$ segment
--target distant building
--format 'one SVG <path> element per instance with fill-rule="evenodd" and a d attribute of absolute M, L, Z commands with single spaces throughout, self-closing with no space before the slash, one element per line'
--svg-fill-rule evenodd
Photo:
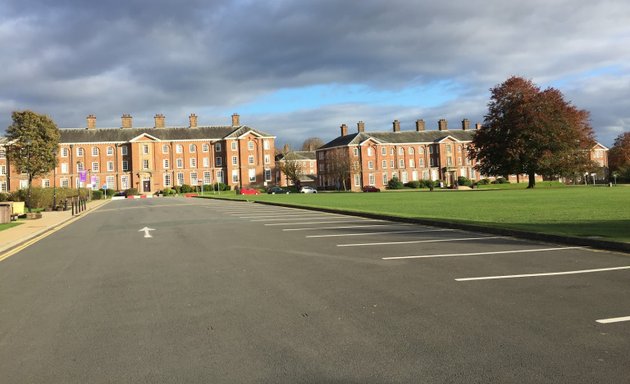
<path fill-rule="evenodd" d="M 300 183 L 302 186 L 307 185 L 315 186 L 317 182 L 317 168 L 316 155 L 315 151 L 288 151 L 290 152 L 283 153 L 276 156 L 276 167 L 275 178 L 276 184 L 283 187 L 292 186 L 293 182 L 282 172 L 282 165 L 288 161 L 297 162 L 301 169 Z"/>
<path fill-rule="evenodd" d="M 136 188 L 142 193 L 152 193 L 165 188 L 186 184 L 194 186 L 219 182 L 236 187 L 263 186 L 273 181 L 275 137 L 239 123 L 239 114 L 232 115 L 232 124 L 228 126 L 198 126 L 196 114 L 189 115 L 189 127 L 166 127 L 164 114 L 155 115 L 155 127 L 133 128 L 132 117 L 124 113 L 120 128 L 96 128 L 96 117 L 92 115 L 87 116 L 87 128 L 60 128 L 61 138 L 57 154 L 58 164 L 54 172 L 33 181 L 33 186 L 50 187 L 79 187 L 102 188 L 105 184 L 108 189 L 117 190 Z M 5 138 L 0 143 L 0 190 L 11 191 L 26 187 L 27 183 L 26 175 L 19 174 L 7 163 L 2 146 L 8 145 Z"/>

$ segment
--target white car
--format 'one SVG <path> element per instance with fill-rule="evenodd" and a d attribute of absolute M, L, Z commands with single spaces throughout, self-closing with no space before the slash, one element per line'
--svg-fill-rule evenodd
<path fill-rule="evenodd" d="M 317 190 L 314 188 L 310 186 L 302 186 L 299 192 L 302 193 L 317 193 Z"/>

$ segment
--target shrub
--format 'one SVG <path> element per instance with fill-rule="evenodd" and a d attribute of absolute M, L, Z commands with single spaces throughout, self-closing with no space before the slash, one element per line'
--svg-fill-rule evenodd
<path fill-rule="evenodd" d="M 0 193 L 0 200 L 1 202 L 8 201 L 8 200 L 10 196 L 9 194 L 5 193 Z"/>
<path fill-rule="evenodd" d="M 493 181 L 492 180 L 492 184 L 508 184 L 510 183 L 509 180 L 508 180 L 503 177 L 500 177 Z"/>
<path fill-rule="evenodd" d="M 230 186 L 223 183 L 214 183 L 210 188 L 215 191 L 228 191 L 232 188 Z"/>
<path fill-rule="evenodd" d="M 138 195 L 138 190 L 135 188 L 130 188 L 124 191 L 126 197 L 131 196 Z"/>
<path fill-rule="evenodd" d="M 413 189 L 421 188 L 422 184 L 420 181 L 411 181 L 405 184 L 404 185 L 409 188 L 415 188 Z"/>
<path fill-rule="evenodd" d="M 436 185 L 436 183 L 434 181 L 430 180 L 421 180 L 421 187 L 423 188 L 427 188 L 431 189 L 435 187 Z"/>
<path fill-rule="evenodd" d="M 469 188 L 472 184 L 472 181 L 469 179 L 463 176 L 459 176 L 457 180 L 457 184 L 460 186 L 469 186 Z"/>
<path fill-rule="evenodd" d="M 114 189 L 106 189 L 106 196 L 110 196 L 109 197 L 113 196 L 116 192 Z"/>
<path fill-rule="evenodd" d="M 397 179 L 399 178 L 395 177 L 394 177 L 390 180 L 389 181 L 387 187 L 389 189 L 400 189 L 404 188 L 404 186 L 402 182 Z"/>
<path fill-rule="evenodd" d="M 164 196 L 166 196 L 171 195 L 175 193 L 175 191 L 169 187 L 165 187 L 162 192 Z"/>
<path fill-rule="evenodd" d="M 97 189 L 92 191 L 92 199 L 95 200 L 99 200 L 103 198 L 103 191 Z"/>
<path fill-rule="evenodd" d="M 491 183 L 489 179 L 487 178 L 482 178 L 484 179 L 480 179 L 476 184 L 481 185 L 487 185 Z"/>
<path fill-rule="evenodd" d="M 191 186 L 187 184 L 182 184 L 180 188 L 180 193 L 190 193 L 194 191 L 192 186 Z"/>

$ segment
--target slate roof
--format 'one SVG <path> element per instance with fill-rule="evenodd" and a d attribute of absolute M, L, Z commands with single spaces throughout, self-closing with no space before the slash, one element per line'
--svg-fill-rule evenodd
<path fill-rule="evenodd" d="M 292 151 L 288 153 L 287 152 L 286 156 L 281 154 L 277 156 L 276 160 L 281 160 L 285 159 L 292 160 L 314 160 L 316 159 L 316 155 L 315 151 Z"/>
<path fill-rule="evenodd" d="M 395 144 L 402 143 L 425 143 L 438 142 L 449 136 L 461 141 L 471 141 L 475 133 L 475 130 L 447 130 L 441 131 L 419 131 L 381 132 L 361 132 L 337 137 L 320 148 L 323 149 L 351 145 L 357 145 L 366 140 L 372 138 L 379 142 Z"/>
<path fill-rule="evenodd" d="M 193 128 L 184 127 L 148 128 L 112 128 L 90 129 L 83 128 L 77 129 L 64 128 L 59 130 L 61 134 L 60 143 L 67 143 L 113 142 L 127 142 L 134 138 L 143 134 L 148 134 L 162 141 L 181 140 L 199 140 L 235 138 L 240 136 L 248 132 L 253 132 L 263 137 L 273 137 L 272 135 L 259 131 L 247 126 L 234 127 L 230 126 L 204 126 Z"/>

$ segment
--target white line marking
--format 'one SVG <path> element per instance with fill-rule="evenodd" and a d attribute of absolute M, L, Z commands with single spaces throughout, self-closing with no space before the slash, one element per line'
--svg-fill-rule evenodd
<path fill-rule="evenodd" d="M 317 235 L 309 235 L 304 237 L 309 238 L 317 238 L 334 237 L 357 236 L 375 235 L 384 234 L 390 234 L 413 233 L 420 233 L 433 232 L 452 231 L 456 231 L 453 229 L 433 229 L 431 230 L 416 230 L 394 231 L 387 231 L 371 232 L 353 233 L 339 234 Z"/>
<path fill-rule="evenodd" d="M 630 316 L 624 316 L 626 317 L 621 317 L 604 319 L 596 320 L 597 323 L 606 324 L 620 322 L 630 321 Z"/>
<path fill-rule="evenodd" d="M 460 282 L 465 281 L 485 280 L 502 279 L 522 278 L 529 277 L 553 276 L 564 275 L 579 274 L 601 272 L 621 270 L 630 269 L 630 266 L 621 266 L 623 267 L 603 268 L 599 269 L 581 270 L 560 272 L 548 273 L 525 274 L 517 275 L 493 276 L 483 277 L 461 278 L 455 280 Z"/>
<path fill-rule="evenodd" d="M 334 214 L 323 213 L 317 214 L 319 213 L 307 212 L 300 213 L 287 213 L 265 214 L 258 214 L 245 216 L 241 216 L 238 218 L 245 219 L 257 219 L 274 218 L 289 217 L 293 217 L 297 216 L 302 217 L 305 215 L 324 215 L 329 216 Z"/>
<path fill-rule="evenodd" d="M 313 216 L 300 215 L 299 217 L 281 217 L 277 218 L 257 219 L 250 219 L 251 222 L 272 222 L 286 220 L 286 221 L 295 220 L 324 220 L 339 219 L 343 219 L 348 220 L 348 218 L 346 217 L 341 216 L 337 218 L 333 217 L 329 217 Z"/>
<path fill-rule="evenodd" d="M 558 250 L 577 249 L 583 249 L 583 247 L 561 247 L 557 248 L 550 248 L 534 249 L 516 250 L 500 251 L 486 252 L 468 253 L 446 254 L 429 255 L 411 256 L 389 257 L 381 258 L 385 260 L 408 259 L 425 258 L 457 257 L 468 256 L 491 255 L 500 254 L 526 253 L 535 252 L 556 251 Z"/>
<path fill-rule="evenodd" d="M 485 239 L 490 239 L 505 238 L 502 236 L 488 236 L 486 237 L 458 238 L 454 239 L 443 239 L 421 240 L 408 241 L 386 242 L 365 243 L 347 244 L 338 244 L 337 247 L 349 247 L 368 246 L 383 245 L 406 244 L 429 243 L 443 242 L 460 241 L 467 241 Z"/>
<path fill-rule="evenodd" d="M 318 230 L 323 230 L 346 229 L 355 228 L 378 227 L 386 227 L 390 225 L 384 224 L 371 224 L 369 225 L 359 225 L 345 226 L 323 227 L 313 227 L 299 228 L 295 228 L 283 229 L 283 231 L 297 231 Z M 407 224 L 400 224 L 403 225 L 409 225 Z"/>
<path fill-rule="evenodd" d="M 291 222 L 279 223 L 263 224 L 266 226 L 274 226 L 293 225 L 297 225 L 320 224 L 330 224 L 341 223 L 348 222 L 346 223 L 361 222 L 382 222 L 385 220 L 369 219 L 361 220 L 359 219 L 347 220 L 341 219 L 343 220 L 331 221 L 327 221 L 314 223 L 312 222 L 303 222 L 293 223 Z"/>

